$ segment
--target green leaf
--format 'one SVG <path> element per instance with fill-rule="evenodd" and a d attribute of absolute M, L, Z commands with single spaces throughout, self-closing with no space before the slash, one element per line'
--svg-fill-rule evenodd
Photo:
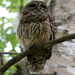
<path fill-rule="evenodd" d="M 0 40 L 0 52 L 3 52 L 5 47 L 6 47 L 6 42 L 4 42 Z"/>
<path fill-rule="evenodd" d="M 3 1 L 4 0 L 0 0 L 0 6 L 3 5 L 2 3 Z"/>
<path fill-rule="evenodd" d="M 10 33 L 12 34 L 7 34 L 7 38 L 11 43 L 14 49 L 16 46 L 17 42 L 16 33 L 12 32 Z"/>

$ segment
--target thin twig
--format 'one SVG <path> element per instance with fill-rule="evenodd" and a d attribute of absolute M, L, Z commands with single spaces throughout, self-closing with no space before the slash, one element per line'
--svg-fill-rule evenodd
<path fill-rule="evenodd" d="M 20 6 L 20 12 L 19 10 L 20 14 L 20 18 L 21 17 L 21 13 L 23 9 L 23 0 L 20 0 L 21 5 Z"/>
<path fill-rule="evenodd" d="M 0 54 L 19 54 L 21 53 L 11 52 L 0 52 Z"/>

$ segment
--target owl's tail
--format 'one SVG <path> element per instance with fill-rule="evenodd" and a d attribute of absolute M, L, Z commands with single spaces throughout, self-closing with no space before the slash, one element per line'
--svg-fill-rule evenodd
<path fill-rule="evenodd" d="M 33 72 L 38 72 L 42 70 L 43 69 L 46 62 L 46 60 L 47 60 L 51 57 L 52 53 L 52 48 L 49 48 L 44 50 L 43 48 L 43 53 L 41 50 L 40 53 L 37 49 L 36 52 L 36 53 L 28 55 L 27 58 L 31 65 L 30 66 L 30 70 Z"/>
<path fill-rule="evenodd" d="M 42 70 L 44 68 L 45 62 L 42 63 L 38 62 L 40 63 L 36 63 L 32 65 L 30 65 L 30 71 L 34 72 L 38 72 Z"/>

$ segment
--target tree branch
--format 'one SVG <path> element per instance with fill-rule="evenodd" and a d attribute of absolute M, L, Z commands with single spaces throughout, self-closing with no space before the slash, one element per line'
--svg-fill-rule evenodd
<path fill-rule="evenodd" d="M 13 52 L 0 52 L 0 54 L 19 54 L 21 53 Z"/>
<path fill-rule="evenodd" d="M 75 39 L 75 33 L 71 34 L 69 34 L 69 35 L 58 38 L 54 40 L 52 40 L 44 45 L 45 48 L 46 46 L 46 48 L 50 46 L 53 46 L 62 42 L 69 41 L 67 40 Z"/>
<path fill-rule="evenodd" d="M 11 67 L 12 65 L 19 61 L 24 57 L 32 53 L 35 53 L 36 51 L 34 48 L 33 50 L 26 50 L 26 51 L 24 51 L 11 59 L 11 60 L 10 60 L 0 68 L 0 75 L 3 74 L 8 68 Z M 67 41 L 72 39 L 75 39 L 75 33 L 72 34 L 70 34 L 66 36 L 64 36 L 60 38 L 58 38 L 54 40 L 51 40 L 50 42 L 48 42 L 42 45 L 42 46 L 40 46 L 38 48 L 41 48 L 38 51 L 40 51 L 43 52 L 43 48 L 47 48 L 51 46 L 53 46 L 59 43 L 64 42 L 64 41 Z M 41 50 L 40 50 L 41 49 Z"/>

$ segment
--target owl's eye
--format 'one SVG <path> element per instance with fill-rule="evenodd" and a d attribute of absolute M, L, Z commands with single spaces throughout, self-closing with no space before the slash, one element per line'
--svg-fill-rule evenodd
<path fill-rule="evenodd" d="M 36 5 L 34 4 L 30 4 L 29 7 L 36 7 Z"/>
<path fill-rule="evenodd" d="M 39 6 L 42 8 L 48 8 L 46 6 L 42 4 L 42 5 Z"/>

